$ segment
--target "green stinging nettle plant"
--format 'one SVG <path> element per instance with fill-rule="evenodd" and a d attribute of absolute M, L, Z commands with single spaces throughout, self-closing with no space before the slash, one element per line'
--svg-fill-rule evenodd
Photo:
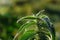
<path fill-rule="evenodd" d="M 49 17 L 45 15 L 44 15 L 41 13 L 45 10 L 43 10 L 39 12 L 35 15 L 23 17 L 17 20 L 17 24 L 18 23 L 23 20 L 25 19 L 28 20 L 26 23 L 21 26 L 20 27 L 16 35 L 15 35 L 13 40 L 55 40 L 55 30 L 52 23 L 50 21 Z"/>

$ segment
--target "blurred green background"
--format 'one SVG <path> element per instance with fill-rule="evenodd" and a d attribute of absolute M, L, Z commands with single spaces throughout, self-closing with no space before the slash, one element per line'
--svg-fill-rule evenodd
<path fill-rule="evenodd" d="M 39 11 L 44 9 L 46 11 L 42 13 L 49 16 L 51 20 L 54 25 L 56 32 L 56 40 L 60 40 L 60 0 L 0 0 L 0 39 L 5 40 L 10 40 L 8 39 L 12 40 L 14 36 L 19 28 L 19 25 L 20 27 L 23 23 L 22 21 L 21 24 L 17 24 L 16 21 L 20 18 L 24 16 L 26 16 L 29 15 L 27 16 L 32 15 L 38 13 Z"/>

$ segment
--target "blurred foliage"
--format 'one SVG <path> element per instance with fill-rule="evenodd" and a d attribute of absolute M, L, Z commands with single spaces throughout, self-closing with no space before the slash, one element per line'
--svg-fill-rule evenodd
<path fill-rule="evenodd" d="M 44 14 L 48 15 L 50 17 L 51 21 L 53 22 L 56 30 L 56 35 L 59 36 L 58 38 L 59 38 L 59 39 L 56 40 L 60 40 L 60 34 L 59 33 L 60 33 L 60 29 L 59 28 L 60 28 L 60 25 L 59 24 L 60 24 L 60 18 L 59 18 L 60 17 L 60 0 L 10 0 L 10 1 L 7 1 L 7 0 L 5 2 L 7 2 L 7 4 L 3 3 L 1 4 L 1 0 L 0 0 L 0 33 L 1 35 L 0 35 L 0 39 L 3 39 L 3 40 L 9 40 L 9 38 L 12 39 L 16 33 L 20 25 L 21 26 L 23 24 L 23 22 L 19 23 L 19 24 L 16 24 L 17 19 L 21 18 L 22 16 L 26 16 L 26 15 L 32 15 L 32 14 L 35 14 L 40 11 L 40 10 L 45 9 L 45 11 Z M 20 24 L 21 24 L 21 25 Z"/>

